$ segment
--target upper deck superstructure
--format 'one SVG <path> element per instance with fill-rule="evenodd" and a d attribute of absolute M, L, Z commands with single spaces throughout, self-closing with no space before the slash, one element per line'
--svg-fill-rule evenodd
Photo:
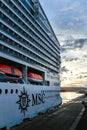
<path fill-rule="evenodd" d="M 60 46 L 58 41 L 53 31 L 45 14 L 38 0 L 0 0 L 1 13 L 0 16 L 1 17 L 0 24 L 0 57 L 9 59 L 18 63 L 32 67 L 37 69 L 46 70 L 51 72 L 58 73 L 59 72 L 60 64 Z"/>

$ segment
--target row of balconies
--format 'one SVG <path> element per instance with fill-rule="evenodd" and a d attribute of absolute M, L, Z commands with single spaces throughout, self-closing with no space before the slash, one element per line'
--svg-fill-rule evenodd
<path fill-rule="evenodd" d="M 24 14 L 24 16 L 23 17 L 26 16 L 28 22 L 28 20 L 32 19 L 31 22 L 34 26 L 35 27 L 35 30 L 38 30 L 39 29 L 39 32 L 40 32 L 40 30 L 42 30 L 42 28 L 39 23 L 39 26 L 36 27 L 37 23 L 35 22 L 35 19 L 31 18 L 30 16 L 29 13 L 26 14 L 24 14 L 24 11 L 27 12 L 23 9 L 23 7 L 22 7 L 23 5 L 20 4 L 20 7 L 22 7 L 22 10 L 20 10 L 19 6 L 16 5 L 19 4 L 21 1 L 12 1 L 12 3 L 15 3 L 16 2 L 15 6 L 21 11 L 22 14 Z M 45 36 L 45 38 L 47 38 L 48 42 L 49 42 L 49 40 L 50 40 L 50 44 L 51 44 L 54 46 L 53 48 L 57 49 L 57 51 L 60 51 L 58 49 L 59 48 L 59 45 L 57 45 L 55 44 L 55 41 L 53 45 L 53 42 L 52 39 L 50 39 L 50 37 L 48 35 L 46 35 L 47 33 L 44 29 L 45 33 L 43 33 L 43 31 L 41 31 L 41 35 L 43 33 L 43 36 Z M 57 46 L 57 48 L 55 48 Z M 27 17 L 28 14 L 28 17 Z M 49 37 L 49 39 L 48 38 Z M 22 10 L 23 10 L 23 11 Z M 28 11 L 29 11 L 29 10 Z M 34 24 L 35 23 L 35 24 Z M 46 36 L 45 35 L 46 35 Z M 58 43 L 57 43 L 58 44 Z M 55 44 L 55 45 L 54 44 Z"/>
<path fill-rule="evenodd" d="M 15 30 L 11 29 L 13 30 L 8 29 L 10 28 L 2 24 L 1 26 L 3 31 L 6 33 L 7 31 L 7 35 L 8 33 L 10 37 L 14 40 L 14 37 L 17 42 L 16 43 L 20 45 L 22 47 L 26 49 L 30 50 L 30 46 L 28 46 L 28 48 L 24 45 L 26 41 L 26 38 L 24 41 L 23 37 L 25 36 L 21 35 L 23 36 L 20 35 L 19 37 L 18 33 L 12 32 Z M 49 60 L 50 64 L 56 65 L 54 64 L 57 64 L 57 60 L 54 62 L 51 57 L 49 58 L 48 56 L 48 59 L 46 55 L 42 55 L 42 53 L 40 53 L 39 57 L 43 58 L 47 60 L 47 63 Z M 34 52 L 36 51 L 34 50 L 33 50 Z M 38 53 L 35 54 L 38 55 Z M 30 37 L 29 39 L 31 39 Z M 2 25 L 3 25 L 3 26 L 2 27 Z M 32 40 L 32 42 L 33 42 L 33 41 Z M 22 46 L 22 44 L 23 44 L 23 45 Z M 44 52 L 44 54 L 45 54 L 45 53 Z"/>
<path fill-rule="evenodd" d="M 33 37 L 34 40 L 37 41 L 37 44 L 39 39 L 37 39 L 37 37 Z M 34 33 L 32 34 L 29 30 L 29 33 L 31 33 L 31 37 Z M 47 46 L 45 45 L 44 48 L 47 49 Z M 15 35 L 15 32 L 12 32 L 12 34 L 14 34 Z M 31 38 L 27 39 L 27 42 Z M 25 26 L 24 23 L 21 22 Z M 9 31 L 9 28 L 8 28 L 8 31 Z M 21 36 L 18 36 L 18 38 Z M 20 41 L 22 42 L 20 38 Z M 51 52 L 51 54 L 53 53 Z M 29 36 L 29 35 L 26 35 Z M 49 52 L 49 49 L 48 52 Z M 5 30 L 5 31 L 7 31 Z M 56 55 L 55 56 L 56 57 Z M 14 15 L 13 15 L 14 16 Z M 17 19 L 16 20 L 17 20 Z M 23 29 L 23 28 L 22 28 Z M 13 30 L 14 31 L 14 30 Z M 23 30 L 24 31 L 24 30 Z M 19 34 L 18 34 L 19 35 Z M 17 38 L 17 37 L 16 37 Z M 52 62 L 52 61 L 51 62 Z"/>
<path fill-rule="evenodd" d="M 0 46 L 0 52 L 2 52 L 8 55 L 13 56 L 13 57 L 26 62 L 33 65 L 34 66 L 35 65 L 36 66 L 37 65 L 41 67 L 43 67 L 47 69 L 54 70 L 52 71 L 58 72 L 58 70 L 57 69 L 59 68 L 54 68 L 53 66 L 48 66 L 47 63 L 45 64 L 42 63 L 42 61 L 38 61 L 37 59 L 30 57 L 32 56 L 27 55 L 27 56 L 22 52 L 20 52 L 16 49 L 13 50 L 13 48 L 4 44 L 5 45 L 1 45 L 4 43 L 1 43 Z"/>
<path fill-rule="evenodd" d="M 48 32 L 50 32 L 50 29 L 49 29 L 50 27 L 48 28 L 48 25 L 45 18 L 45 22 L 42 13 L 40 12 L 40 7 L 41 7 L 43 13 L 44 12 L 41 6 L 40 6 L 40 4 L 37 5 L 40 6 L 38 10 L 39 10 L 39 18 L 37 19 L 37 21 L 39 23 L 40 21 L 38 19 L 41 19 L 41 23 L 43 23 L 43 26 L 42 29 L 45 31 L 45 33 L 48 33 L 48 36 L 52 43 L 54 42 L 53 46 L 54 45 L 54 47 L 56 46 L 57 48 L 59 48 L 59 42 L 58 42 L 58 39 L 55 36 L 52 35 L 52 37 L 49 37 L 49 33 Z M 31 0 L 28 2 L 29 6 L 32 9 L 32 12 L 35 12 L 34 3 L 32 4 Z M 58 42 L 58 45 L 54 43 Z M 44 21 L 44 22 L 43 22 Z M 42 25 L 42 24 L 41 24 Z M 48 30 L 49 30 L 49 31 Z M 48 31 L 48 32 L 47 32 Z"/>
<path fill-rule="evenodd" d="M 13 18 L 14 18 L 14 20 L 18 20 L 16 21 L 18 23 L 19 22 L 19 24 L 21 24 L 22 29 L 25 29 L 25 31 L 26 31 L 26 29 L 28 29 L 29 30 L 29 33 L 31 32 L 32 33 L 31 35 L 35 35 L 36 36 L 37 40 L 40 40 L 40 42 L 42 42 L 42 44 L 41 45 L 43 45 L 44 41 L 43 39 L 40 39 L 39 37 L 37 37 L 37 34 L 35 34 L 36 33 L 31 30 L 31 28 L 28 28 L 29 26 L 28 27 L 25 25 L 26 24 L 21 21 L 22 19 L 21 20 L 17 16 L 14 15 Z M 48 48 L 49 50 L 48 50 L 50 53 L 53 54 L 54 56 L 55 52 L 53 53 L 53 51 L 50 50 L 50 49 L 52 49 L 52 47 L 51 48 Z M 8 13 L 11 15 L 12 18 L 12 15 L 11 14 L 13 13 L 10 12 L 10 9 Z M 47 49 L 47 45 L 45 41 L 45 47 Z M 7 13 L 8 10 L 6 10 L 6 7 L 5 9 Z M 27 28 L 25 29 L 25 27 Z M 26 21 L 27 22 L 27 21 Z M 25 32 L 26 33 L 26 32 Z M 40 35 L 39 35 L 40 36 Z"/>
<path fill-rule="evenodd" d="M 33 55 L 32 56 L 35 55 L 35 58 L 37 58 L 38 57 L 38 60 L 42 59 L 44 61 L 47 63 L 55 67 L 57 66 L 57 63 L 54 62 L 52 62 L 53 61 L 46 57 L 44 55 L 42 56 L 42 54 L 40 55 L 33 49 L 31 50 L 31 48 L 28 48 L 24 46 L 21 46 L 21 43 L 20 44 L 21 36 L 20 39 L 17 39 L 15 35 L 13 35 L 13 37 L 12 37 L 12 33 L 11 32 L 9 32 L 9 30 L 8 31 L 5 31 L 5 30 L 7 30 L 6 28 L 4 28 L 4 35 L 6 35 L 6 36 L 3 36 L 1 35 L 1 39 L 2 39 L 2 41 L 4 41 L 6 44 L 9 44 L 10 46 L 13 46 L 15 48 L 16 47 L 20 51 L 22 49 L 23 52 L 25 52 L 25 55 L 26 53 L 30 55 L 31 52 Z M 13 42 L 14 44 L 12 44 Z M 10 40 L 11 39 L 11 40 Z M 13 41 L 14 41 L 14 42 Z M 19 43 L 19 44 L 18 44 Z"/>
<path fill-rule="evenodd" d="M 40 7 L 37 7 L 38 8 L 38 14 L 39 15 L 37 20 L 37 22 L 39 22 L 41 24 L 42 28 L 44 28 L 45 31 L 46 31 L 46 32 L 49 35 L 49 33 L 52 33 L 50 31 L 53 31 L 50 28 L 45 18 L 44 18 L 43 14 L 41 13 L 41 11 L 40 11 Z M 34 3 L 32 4 L 31 0 L 30 1 L 26 1 L 24 3 L 25 6 L 26 6 L 27 9 L 30 11 L 31 14 L 34 15 L 34 14 L 36 10 L 35 10 L 35 6 Z M 40 4 L 38 3 L 38 6 L 40 6 Z M 56 46 L 53 43 L 54 47 Z M 28 4 L 28 8 L 26 4 Z M 54 41 L 54 42 L 57 42 L 57 41 Z M 50 37 L 52 39 L 52 37 Z M 27 3 L 25 4 L 25 3 Z M 33 13 L 33 14 L 32 13 Z M 54 40 L 54 39 L 53 40 Z M 55 39 L 56 40 L 56 39 Z M 51 41 L 52 42 L 52 41 Z"/>
<path fill-rule="evenodd" d="M 13 24 L 13 20 L 12 22 L 9 18 L 8 20 L 3 14 L 2 18 L 3 16 L 3 21 L 2 21 L 7 27 L 8 25 L 8 29 L 10 27 L 12 31 L 13 29 L 14 33 L 16 30 L 16 33 L 19 35 L 17 36 L 22 35 L 21 41 L 23 42 L 23 39 L 28 39 L 26 40 L 27 42 L 30 41 L 32 38 L 31 45 L 33 42 L 34 47 L 36 43 L 40 49 L 41 48 L 40 50 L 44 50 L 44 51 L 46 55 L 46 52 L 48 57 L 49 56 L 50 58 L 50 56 L 54 57 L 52 54 L 52 52 L 51 54 L 49 51 L 46 46 L 45 48 L 43 45 L 43 43 L 41 44 L 40 45 L 41 41 L 40 42 L 38 38 L 36 42 L 36 40 L 37 36 L 36 38 L 32 36 L 33 34 L 30 33 L 32 32 L 27 32 L 30 34 L 32 35 L 30 35 L 26 34 L 25 30 L 24 32 L 24 27 L 23 30 L 14 23 Z M 56 59 L 57 56 L 55 56 L 55 58 Z M 11 26 L 9 26 L 10 24 Z M 48 54 L 47 52 L 48 52 L 49 52 Z M 39 43 L 38 44 L 38 42 L 39 42 Z M 51 55 L 49 55 L 49 54 L 50 54 Z"/>
<path fill-rule="evenodd" d="M 11 22 L 12 18 L 11 20 L 6 18 L 5 18 L 4 14 L 2 17 L 4 17 L 3 21 L 4 19 L 5 23 L 7 19 L 8 24 L 11 24 L 12 28 L 16 29 L 16 31 L 18 27 L 19 31 L 23 33 L 24 32 L 23 36 L 24 34 L 28 37 L 30 36 L 28 34 L 31 34 L 31 36 L 34 40 L 35 38 L 35 43 L 36 41 L 37 38 L 37 43 L 39 42 L 40 47 L 42 45 L 43 48 L 43 44 L 44 43 L 40 44 L 41 42 L 39 38 L 38 40 L 37 37 L 32 37 L 33 34 L 31 33 L 33 32 L 27 31 L 28 33 L 27 35 L 26 32 L 23 31 L 25 31 L 23 27 L 21 30 L 19 26 L 16 26 L 19 24 L 16 25 L 12 20 Z M 49 52 L 51 50 L 47 50 L 47 47 L 45 44 L 44 49 L 46 50 Z M 51 54 L 53 58 L 52 52 L 50 52 L 50 56 Z M 55 54 L 55 59 L 57 57 Z M 15 25 L 15 26 L 14 27 L 14 25 Z M 27 29 L 27 28 L 26 27 L 26 29 Z"/>

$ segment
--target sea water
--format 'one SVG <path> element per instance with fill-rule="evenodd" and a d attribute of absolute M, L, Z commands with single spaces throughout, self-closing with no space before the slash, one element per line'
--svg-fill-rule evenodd
<path fill-rule="evenodd" d="M 73 92 L 61 92 L 60 94 L 62 98 L 62 103 L 66 103 L 72 100 L 73 99 L 77 98 L 83 95 L 84 94 Z"/>

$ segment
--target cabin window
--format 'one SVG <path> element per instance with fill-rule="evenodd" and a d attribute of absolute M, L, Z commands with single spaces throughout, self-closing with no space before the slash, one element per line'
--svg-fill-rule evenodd
<path fill-rule="evenodd" d="M 1 35 L 2 40 L 4 37 L 4 35 Z"/>
<path fill-rule="evenodd" d="M 1 8 L 4 6 L 2 2 L 0 5 L 1 5 Z"/>
<path fill-rule="evenodd" d="M 0 88 L 0 93 L 1 95 L 2 91 Z"/>
<path fill-rule="evenodd" d="M 12 88 L 11 90 L 11 94 L 14 92 Z"/>
<path fill-rule="evenodd" d="M 45 81 L 45 85 L 48 86 L 49 86 L 49 81 Z"/>
<path fill-rule="evenodd" d="M 4 28 L 4 26 L 5 25 L 1 24 L 1 28 Z"/>
<path fill-rule="evenodd" d="M 16 89 L 15 91 L 16 95 L 18 93 L 18 89 Z"/>
<path fill-rule="evenodd" d="M 55 82 L 54 81 L 54 86 L 59 86 L 59 83 Z"/>
<path fill-rule="evenodd" d="M 8 89 L 5 89 L 5 94 L 9 93 L 8 92 Z"/>

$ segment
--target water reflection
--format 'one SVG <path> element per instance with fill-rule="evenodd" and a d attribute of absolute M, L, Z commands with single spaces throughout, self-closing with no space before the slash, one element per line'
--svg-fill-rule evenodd
<path fill-rule="evenodd" d="M 62 103 L 66 103 L 73 99 L 74 99 L 82 95 L 84 95 L 79 93 L 73 92 L 61 92 L 62 102 Z"/>

